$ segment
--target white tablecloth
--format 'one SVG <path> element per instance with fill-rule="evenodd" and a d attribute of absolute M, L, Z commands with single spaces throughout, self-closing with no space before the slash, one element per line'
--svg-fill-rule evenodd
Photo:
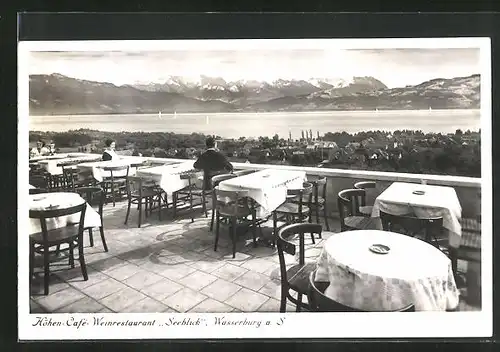
<path fill-rule="evenodd" d="M 190 160 L 182 163 L 151 167 L 152 168 L 145 168 L 137 170 L 137 176 L 152 180 L 162 188 L 164 192 L 169 195 L 184 188 L 189 185 L 189 180 L 180 178 L 181 174 L 190 171 L 194 171 L 194 166 L 193 168 L 194 161 Z"/>
<path fill-rule="evenodd" d="M 404 215 L 412 212 L 418 217 L 443 217 L 443 227 L 449 231 L 449 245 L 456 248 L 460 245 L 461 233 L 461 226 L 460 222 L 462 210 L 461 206 L 454 188 L 442 186 L 424 185 L 413 183 L 405 183 L 395 182 L 379 195 L 375 201 L 372 212 L 372 217 L 379 217 L 381 210 L 387 213 L 395 215 Z M 426 193 L 422 195 L 412 194 L 417 190 L 421 190 Z"/>
<path fill-rule="evenodd" d="M 125 158 L 121 159 L 105 161 L 87 162 L 78 164 L 77 166 L 80 178 L 82 179 L 86 178 L 91 175 L 96 181 L 101 182 L 103 181 L 104 177 L 110 177 L 112 172 L 103 170 L 104 167 L 125 166 L 129 166 L 133 163 L 140 163 L 145 159 L 133 159 Z M 112 175 L 118 177 L 126 175 L 127 171 L 123 170 L 124 171 L 114 171 Z M 130 176 L 135 175 L 136 169 L 130 167 L 128 175 Z"/>
<path fill-rule="evenodd" d="M 90 156 L 86 155 L 84 156 L 76 156 L 59 159 L 42 160 L 38 162 L 40 166 L 46 170 L 46 171 L 52 175 L 61 175 L 63 172 L 62 167 L 56 165 L 63 163 L 79 161 L 86 162 L 84 161 L 94 160 L 100 157 L 96 155 Z"/>
<path fill-rule="evenodd" d="M 59 208 L 68 208 L 82 203 L 85 200 L 76 193 L 55 192 L 53 193 L 46 193 L 34 195 L 29 195 L 29 204 L 30 210 L 42 210 L 47 209 L 51 206 L 59 206 Z M 47 219 L 47 227 L 49 230 L 66 226 L 73 223 L 78 223 L 81 215 L 78 213 L 74 215 L 60 217 L 51 219 Z M 97 211 L 88 204 L 87 205 L 84 222 L 85 227 L 97 227 L 101 226 L 101 220 Z M 40 220 L 29 218 L 29 234 L 41 232 Z"/>
<path fill-rule="evenodd" d="M 70 156 L 67 154 L 55 154 L 53 155 L 44 155 L 36 156 L 29 158 L 30 162 L 37 161 L 45 160 L 58 159 L 67 158 Z"/>
<path fill-rule="evenodd" d="M 273 211 L 286 201 L 287 189 L 299 189 L 303 187 L 303 182 L 307 180 L 305 171 L 293 171 L 272 169 L 268 169 L 223 181 L 219 185 L 219 189 L 229 191 L 239 191 L 244 190 L 248 191 L 248 196 L 261 205 L 259 216 L 269 213 Z"/>
<path fill-rule="evenodd" d="M 325 243 L 318 261 L 317 281 L 329 281 L 330 285 L 324 293 L 338 302 L 351 307 L 368 311 L 385 311 L 396 310 L 413 303 L 417 311 L 443 311 L 456 308 L 459 301 L 459 294 L 455 283 L 450 260 L 445 254 L 426 242 L 400 234 L 375 230 L 345 231 L 330 237 Z M 374 244 L 382 244 L 391 248 L 388 254 L 377 254 L 370 251 L 369 247 Z"/>

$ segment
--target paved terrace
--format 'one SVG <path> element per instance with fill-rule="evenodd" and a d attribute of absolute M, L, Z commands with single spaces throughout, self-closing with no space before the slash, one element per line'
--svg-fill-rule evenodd
<path fill-rule="evenodd" d="M 280 287 L 279 262 L 276 250 L 262 246 L 254 247 L 251 240 L 251 233 L 241 236 L 238 242 L 236 258 L 232 258 L 227 228 L 222 225 L 218 251 L 214 252 L 214 234 L 208 230 L 210 219 L 198 212 L 193 224 L 187 215 L 173 221 L 171 214 L 167 209 L 163 210 L 161 222 L 157 213 L 146 219 L 141 228 L 137 228 L 137 211 L 132 208 L 128 225 L 124 225 L 126 202 L 122 200 L 113 207 L 111 203 L 104 207 L 104 223 L 109 252 L 104 252 L 98 231 L 94 231 L 94 247 L 90 247 L 87 232 L 85 238 L 85 254 L 89 276 L 89 281 L 83 281 L 77 260 L 75 269 L 69 269 L 67 259 L 62 259 L 54 265 L 49 296 L 43 296 L 42 275 L 33 281 L 30 303 L 32 313 L 88 313 L 135 312 L 139 313 L 158 312 L 279 312 Z M 334 219 L 330 221 L 331 232 L 323 232 L 323 240 L 317 239 L 315 246 L 306 235 L 306 255 L 310 261 L 315 260 L 320 253 L 324 240 L 340 231 L 339 221 Z M 459 310 L 477 310 L 481 308 L 468 305 L 462 297 Z M 271 223 L 262 225 L 264 233 L 270 233 L 272 227 Z M 296 307 L 289 305 L 286 312 L 294 312 Z M 462 288 L 462 294 L 468 293 Z"/>

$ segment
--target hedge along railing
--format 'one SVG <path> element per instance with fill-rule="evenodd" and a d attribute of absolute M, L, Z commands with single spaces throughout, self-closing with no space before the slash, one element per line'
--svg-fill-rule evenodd
<path fill-rule="evenodd" d="M 480 213 L 480 204 L 481 178 L 444 175 L 418 174 L 387 172 L 362 170 L 340 169 L 323 168 L 265 164 L 233 163 L 234 168 L 238 170 L 244 170 L 248 169 L 257 170 L 269 169 L 270 168 L 284 170 L 305 171 L 308 176 L 323 176 L 328 178 L 328 184 L 327 205 L 332 216 L 337 216 L 337 193 L 344 189 L 352 188 L 355 182 L 362 181 L 373 181 L 377 182 L 377 189 L 367 191 L 367 202 L 371 205 L 377 195 L 394 182 L 421 183 L 424 179 L 427 184 L 453 187 L 457 193 L 457 195 L 462 206 L 462 213 L 464 217 L 472 217 Z M 163 158 L 143 157 L 141 158 L 148 160 L 171 162 L 184 162 L 188 159 Z"/>

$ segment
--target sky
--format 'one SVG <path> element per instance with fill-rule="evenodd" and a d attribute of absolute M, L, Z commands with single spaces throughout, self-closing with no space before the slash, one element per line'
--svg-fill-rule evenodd
<path fill-rule="evenodd" d="M 47 74 L 58 73 L 76 78 L 102 82 L 108 82 L 118 85 L 137 83 L 163 82 L 170 76 L 181 76 L 196 80 L 201 75 L 223 78 L 227 81 L 250 80 L 272 81 L 278 79 L 341 78 L 348 79 L 354 76 L 373 76 L 391 88 L 417 84 L 435 78 L 450 78 L 480 73 L 479 49 L 469 48 L 455 49 L 337 49 L 317 50 L 319 49 L 239 50 L 126 51 L 64 52 L 32 52 L 29 61 L 29 74 Z"/>

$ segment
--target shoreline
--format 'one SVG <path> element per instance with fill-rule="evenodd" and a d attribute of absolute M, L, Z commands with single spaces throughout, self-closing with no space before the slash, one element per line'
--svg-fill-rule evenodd
<path fill-rule="evenodd" d="M 169 112 L 162 112 L 162 115 L 167 116 L 202 116 L 233 115 L 287 115 L 310 114 L 324 115 L 328 114 L 369 113 L 377 114 L 406 113 L 429 113 L 462 112 L 481 112 L 480 108 L 472 109 L 468 108 L 462 109 L 434 109 L 430 110 L 424 109 L 406 109 L 402 110 L 392 109 L 381 109 L 377 111 L 370 109 L 337 110 L 292 111 L 288 111 L 244 112 L 207 112 L 203 113 L 197 112 L 181 112 L 177 113 Z M 110 112 L 106 113 L 101 113 L 97 114 L 93 113 L 54 114 L 36 115 L 29 115 L 30 118 L 57 117 L 80 116 L 90 117 L 101 116 L 158 116 L 159 112 L 143 113 L 117 113 Z"/>

